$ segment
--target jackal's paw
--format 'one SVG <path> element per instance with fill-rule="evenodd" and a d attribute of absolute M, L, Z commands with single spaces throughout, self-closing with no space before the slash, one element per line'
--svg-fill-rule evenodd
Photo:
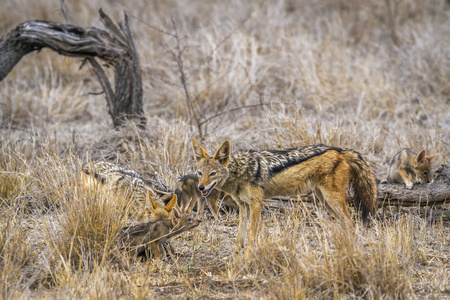
<path fill-rule="evenodd" d="M 406 188 L 410 190 L 413 188 L 413 183 L 406 183 Z"/>
<path fill-rule="evenodd" d="M 384 179 L 380 181 L 380 184 L 387 184 L 388 183 L 387 179 Z"/>

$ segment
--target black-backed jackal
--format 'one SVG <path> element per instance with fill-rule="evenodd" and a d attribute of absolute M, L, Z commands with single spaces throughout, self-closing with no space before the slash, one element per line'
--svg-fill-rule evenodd
<path fill-rule="evenodd" d="M 197 214 L 201 215 L 203 212 L 207 200 L 214 215 L 217 215 L 218 211 L 218 200 L 222 200 L 223 204 L 233 207 L 237 207 L 237 205 L 232 198 L 219 190 L 215 189 L 210 192 L 207 197 L 203 197 L 200 190 L 198 189 L 199 181 L 197 174 L 190 174 L 182 176 L 178 179 L 176 185 L 174 193 L 178 196 L 177 204 L 181 207 L 186 207 L 186 211 L 190 213 L 194 207 L 195 204 L 197 204 Z"/>
<path fill-rule="evenodd" d="M 250 151 L 238 153 L 231 155 L 230 141 L 224 141 L 213 157 L 193 138 L 192 142 L 197 166 L 199 181 L 199 188 L 203 196 L 207 196 L 215 189 L 228 193 L 239 204 L 239 225 L 237 239 L 237 252 L 244 247 L 247 231 L 247 223 L 250 218 L 250 226 L 248 247 L 252 246 L 257 236 L 263 204 L 263 199 L 278 196 L 289 196 L 313 191 L 333 215 L 344 222 L 353 224 L 348 212 L 345 198 L 348 187 L 353 186 L 355 205 L 361 210 L 363 221 L 367 222 L 369 216 L 374 214 L 376 206 L 377 187 L 373 171 L 358 152 L 322 145 L 305 146 L 283 150 L 259 151 Z"/>
<path fill-rule="evenodd" d="M 418 153 L 409 148 L 404 148 L 395 155 L 392 159 L 389 169 L 387 180 L 388 183 L 405 183 L 407 189 L 412 189 L 415 182 L 416 183 L 428 183 L 431 179 L 431 162 L 437 155 L 426 156 L 426 152 L 424 149 Z"/>
<path fill-rule="evenodd" d="M 201 221 L 194 218 L 191 214 L 184 211 L 181 211 L 177 205 L 173 209 L 171 219 L 144 223 L 129 227 L 126 227 L 122 230 L 121 237 L 122 242 L 130 249 L 134 250 L 137 256 L 147 256 L 147 250 L 150 248 L 156 260 L 166 257 L 166 251 L 163 246 L 169 239 L 198 226 Z M 176 195 L 174 197 L 176 200 Z"/>
<path fill-rule="evenodd" d="M 114 164 L 107 162 L 91 162 L 82 166 L 82 174 L 84 177 L 84 182 L 88 185 L 98 185 L 106 191 L 112 191 L 116 197 L 124 197 L 131 200 L 131 205 L 129 209 L 129 216 L 139 222 L 149 222 L 164 219 L 170 219 L 170 214 L 176 203 L 176 198 L 171 193 L 165 194 L 160 194 L 148 186 L 144 181 L 141 175 L 133 170 L 120 167 Z M 163 205 L 165 200 L 171 199 L 167 205 Z"/>

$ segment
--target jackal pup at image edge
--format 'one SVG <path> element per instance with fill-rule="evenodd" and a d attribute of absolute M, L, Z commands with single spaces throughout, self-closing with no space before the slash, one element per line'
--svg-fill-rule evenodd
<path fill-rule="evenodd" d="M 416 183 L 426 183 L 431 181 L 431 162 L 437 155 L 426 156 L 426 152 L 424 149 L 418 153 L 409 148 L 404 148 L 393 157 L 389 169 L 388 176 L 386 180 L 389 183 L 405 183 L 407 189 L 412 189 L 415 182 Z"/>
<path fill-rule="evenodd" d="M 169 239 L 198 226 L 201 221 L 195 218 L 189 213 L 183 210 L 180 210 L 177 204 L 172 210 L 171 218 L 167 220 L 160 220 L 153 222 L 144 223 L 129 227 L 125 227 L 122 231 L 121 238 L 122 241 L 128 248 L 133 250 L 137 256 L 147 256 L 150 248 L 156 260 L 166 257 L 166 251 L 163 246 Z M 174 196 L 175 200 L 177 197 L 175 194 Z"/>
<path fill-rule="evenodd" d="M 159 195 L 150 187 L 145 183 L 141 175 L 135 171 L 127 168 L 120 167 L 111 163 L 102 161 L 85 163 L 82 168 L 82 174 L 85 184 L 89 186 L 99 186 L 101 192 L 105 193 L 111 191 L 115 197 L 123 197 L 130 200 L 130 207 L 128 211 L 129 217 L 139 222 L 149 222 L 164 219 L 170 219 L 170 214 L 177 201 L 170 193 L 166 195 Z M 164 206 L 164 199 L 168 199 L 173 198 Z"/>
<path fill-rule="evenodd" d="M 284 150 L 250 151 L 232 154 L 229 140 L 224 141 L 213 157 L 200 145 L 196 139 L 192 138 L 193 148 L 197 165 L 197 172 L 199 179 L 199 188 L 203 196 L 207 196 L 214 189 L 229 193 L 239 206 L 239 224 L 237 238 L 237 252 L 244 247 L 247 231 L 247 222 L 250 217 L 250 224 L 248 249 L 256 242 L 264 199 L 276 196 L 290 196 L 311 191 L 320 199 L 331 213 L 345 224 L 353 224 L 348 212 L 345 197 L 350 183 L 353 187 L 355 204 L 361 210 L 363 222 L 367 223 L 369 216 L 374 214 L 376 204 L 377 188 L 374 174 L 372 170 L 358 152 L 322 145 L 305 146 Z"/>

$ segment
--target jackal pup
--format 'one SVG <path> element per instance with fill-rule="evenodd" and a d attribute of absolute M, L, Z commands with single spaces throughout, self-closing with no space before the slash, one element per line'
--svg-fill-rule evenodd
<path fill-rule="evenodd" d="M 122 230 L 121 237 L 122 242 L 130 249 L 134 249 L 137 256 L 147 256 L 149 247 L 150 248 L 156 260 L 166 257 L 166 251 L 163 245 L 165 243 L 171 238 L 199 226 L 201 221 L 194 218 L 191 214 L 184 211 L 180 211 L 179 207 L 175 206 L 172 211 L 172 217 L 168 220 L 161 220 L 153 222 L 144 223 L 130 227 L 126 227 Z"/>
<path fill-rule="evenodd" d="M 304 146 L 285 150 L 253 151 L 242 152 L 231 155 L 231 146 L 228 140 L 224 141 L 213 157 L 200 145 L 196 139 L 192 138 L 193 148 L 197 165 L 197 172 L 199 179 L 199 189 L 203 196 L 207 196 L 215 189 L 229 193 L 239 206 L 240 213 L 237 240 L 237 251 L 244 247 L 247 230 L 247 222 L 250 217 L 250 227 L 248 247 L 250 248 L 256 239 L 260 221 L 263 204 L 263 199 L 278 196 L 288 196 L 313 191 L 333 215 L 344 222 L 353 223 L 349 215 L 346 204 L 345 195 L 350 183 L 353 187 L 354 199 L 357 207 L 361 210 L 363 221 L 367 222 L 369 215 L 374 214 L 375 210 L 377 188 L 373 171 L 358 152 L 322 145 Z"/>
<path fill-rule="evenodd" d="M 132 204 L 129 209 L 129 216 L 139 222 L 147 222 L 170 218 L 170 214 L 177 201 L 170 193 L 166 195 L 160 195 L 145 183 L 141 175 L 135 171 L 130 169 L 120 167 L 112 163 L 100 161 L 96 162 L 86 163 L 82 168 L 82 173 L 85 184 L 93 186 L 98 185 L 103 192 L 112 191 L 118 197 L 130 198 Z M 168 199 L 172 198 L 165 206 L 163 202 L 166 197 Z"/>
<path fill-rule="evenodd" d="M 208 201 L 214 215 L 217 215 L 218 211 L 217 203 L 219 199 L 223 199 L 223 204 L 233 207 L 237 207 L 237 205 L 231 197 L 220 191 L 216 189 L 212 190 L 207 197 L 203 197 L 200 190 L 198 189 L 199 181 L 197 174 L 190 174 L 182 176 L 178 179 L 176 184 L 175 193 L 177 196 L 177 202 L 178 206 L 182 207 L 186 207 L 186 211 L 190 213 L 197 203 L 197 214 L 201 215 L 203 213 L 206 201 Z"/>
<path fill-rule="evenodd" d="M 404 148 L 393 157 L 390 165 L 387 180 L 388 183 L 405 183 L 407 189 L 412 189 L 414 183 L 428 183 L 431 179 L 431 162 L 437 155 L 426 156 L 426 152 L 424 149 L 418 153 L 409 148 Z"/>

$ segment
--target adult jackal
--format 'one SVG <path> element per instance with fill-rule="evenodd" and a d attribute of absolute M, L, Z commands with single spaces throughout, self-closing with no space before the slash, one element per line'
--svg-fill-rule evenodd
<path fill-rule="evenodd" d="M 353 224 L 348 212 L 345 197 L 349 184 L 353 187 L 355 204 L 362 213 L 363 222 L 367 222 L 369 216 L 375 213 L 377 188 L 374 173 L 358 152 L 322 145 L 305 146 L 283 150 L 259 151 L 250 151 L 238 153 L 231 155 L 230 141 L 224 141 L 213 157 L 193 138 L 192 140 L 199 178 L 199 189 L 203 196 L 207 196 L 215 189 L 229 193 L 239 206 L 240 214 L 237 241 L 237 251 L 244 247 L 247 230 L 247 222 L 250 217 L 249 247 L 255 242 L 260 222 L 263 199 L 278 196 L 288 196 L 313 191 L 333 215 L 344 222 Z"/>

